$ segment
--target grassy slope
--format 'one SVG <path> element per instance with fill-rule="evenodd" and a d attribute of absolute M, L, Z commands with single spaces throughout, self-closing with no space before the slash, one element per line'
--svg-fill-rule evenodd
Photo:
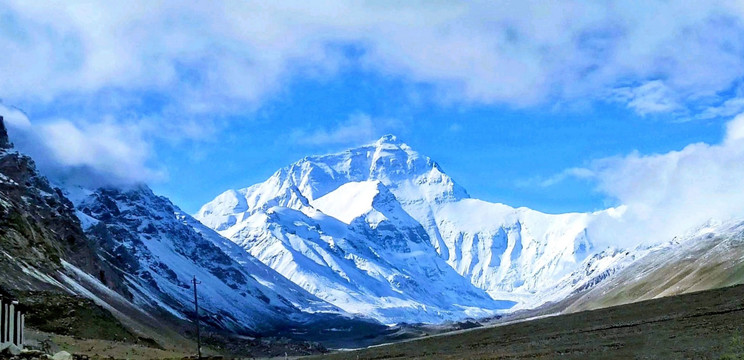
<path fill-rule="evenodd" d="M 744 283 L 744 240 L 741 233 L 725 236 L 709 236 L 693 239 L 677 246 L 657 251 L 657 253 L 643 258 L 596 287 L 574 299 L 566 308 L 564 312 L 572 312 L 600 308 L 696 291 L 706 290 Z"/>
<path fill-rule="evenodd" d="M 706 359 L 717 359 L 727 355 L 744 354 L 741 340 L 744 335 L 744 284 L 731 287 L 662 298 L 608 308 L 581 312 L 489 328 L 483 328 L 350 352 L 342 352 L 316 357 L 320 359 L 353 359 L 432 358 L 453 359 L 530 358 L 545 359 L 559 357 L 569 359 L 594 359 L 659 358 L 672 359 L 683 358 Z"/>
<path fill-rule="evenodd" d="M 97 305 L 91 300 L 82 297 L 47 291 L 29 291 L 19 293 L 19 298 L 27 310 L 26 326 L 48 332 L 85 338 L 129 342 L 133 343 L 138 341 L 137 337 L 127 329 L 108 311 Z"/>

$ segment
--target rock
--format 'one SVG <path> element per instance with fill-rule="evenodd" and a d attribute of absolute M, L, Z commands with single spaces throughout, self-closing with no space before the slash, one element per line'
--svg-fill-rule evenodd
<path fill-rule="evenodd" d="M 3 149 L 9 149 L 13 147 L 9 140 L 3 117 L 1 115 L 0 117 L 0 148 Z"/>
<path fill-rule="evenodd" d="M 17 356 L 21 354 L 22 350 L 22 349 L 15 345 L 10 343 L 7 343 L 2 346 L 6 346 L 5 348 L 0 351 L 0 355 L 11 356 Z"/>
<path fill-rule="evenodd" d="M 65 351 L 61 351 L 57 353 L 51 358 L 54 360 L 73 360 L 73 356 L 69 353 Z"/>

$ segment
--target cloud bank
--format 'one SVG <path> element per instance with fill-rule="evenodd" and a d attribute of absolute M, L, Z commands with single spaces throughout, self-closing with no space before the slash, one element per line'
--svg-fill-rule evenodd
<path fill-rule="evenodd" d="M 150 166 L 151 150 L 147 142 L 136 126 L 124 126 L 111 119 L 79 125 L 67 120 L 59 119 L 41 124 L 33 124 L 26 115 L 17 109 L 0 104 L 0 115 L 4 116 L 11 140 L 19 151 L 32 156 L 42 172 L 56 180 L 70 184 L 92 187 L 107 185 L 119 185 L 158 180 L 163 179 L 166 175 L 164 171 Z"/>
<path fill-rule="evenodd" d="M 700 104 L 722 103 L 721 93 L 733 89 L 744 74 L 744 5 L 739 1 L 648 1 L 641 4 L 617 1 L 505 2 L 497 4 L 489 1 L 459 2 L 320 1 L 242 2 L 131 1 L 124 2 L 51 1 L 42 3 L 12 0 L 0 5 L 4 21 L 0 43 L 5 58 L 0 63 L 0 96 L 6 100 L 51 101 L 75 94 L 93 94 L 112 89 L 125 92 L 154 92 L 164 94 L 179 110 L 192 112 L 242 110 L 278 93 L 295 77 L 327 77 L 351 66 L 432 86 L 440 101 L 521 106 L 582 98 L 603 99 L 620 90 L 622 102 L 641 113 L 668 111 L 678 102 Z"/>
<path fill-rule="evenodd" d="M 636 152 L 627 155 L 596 160 L 589 168 L 572 170 L 572 175 L 596 181 L 597 190 L 616 200 L 624 214 L 620 217 L 607 219 L 593 228 L 593 236 L 599 239 L 612 239 L 611 243 L 634 245 L 643 242 L 669 240 L 711 220 L 720 221 L 744 217 L 744 113 L 727 123 L 725 138 L 718 144 L 711 145 L 703 143 L 690 144 L 681 150 L 661 154 L 643 155 Z"/>

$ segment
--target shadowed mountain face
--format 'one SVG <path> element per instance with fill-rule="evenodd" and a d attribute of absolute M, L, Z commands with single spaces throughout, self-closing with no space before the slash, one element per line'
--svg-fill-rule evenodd
<path fill-rule="evenodd" d="M 93 244 L 88 240 L 83 231 L 73 205 L 58 188 L 51 186 L 47 179 L 39 174 L 32 159 L 15 151 L 9 141 L 4 123 L 0 116 L 0 274 L 0 286 L 10 289 L 32 289 L 51 286 L 43 279 L 45 275 L 52 275 L 61 270 L 63 259 L 91 274 L 98 274 L 104 268 L 98 258 Z M 42 276 L 34 276 L 36 272 Z"/>
<path fill-rule="evenodd" d="M 89 192 L 77 199 L 79 210 L 86 223 L 86 232 L 99 246 L 102 259 L 122 273 L 129 299 L 142 307 L 152 309 L 162 308 L 181 318 L 190 318 L 193 305 L 192 279 L 195 275 L 200 282 L 200 305 L 205 312 L 204 321 L 215 327 L 240 332 L 264 333 L 312 322 L 309 313 L 344 313 L 339 309 L 318 299 L 244 252 L 237 251 L 238 247 L 203 226 L 181 211 L 165 198 L 157 196 L 146 186 L 140 185 L 124 189 L 104 188 Z"/>

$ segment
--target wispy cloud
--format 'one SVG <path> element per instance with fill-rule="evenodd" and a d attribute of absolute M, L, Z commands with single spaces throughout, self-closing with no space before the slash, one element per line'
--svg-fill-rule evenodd
<path fill-rule="evenodd" d="M 0 104 L 0 113 L 4 118 L 6 126 L 13 130 L 17 129 L 24 130 L 24 131 L 31 128 L 31 123 L 27 116 L 24 112 L 19 109 L 12 106 L 7 106 L 1 103 Z"/>
<path fill-rule="evenodd" d="M 584 168 L 569 168 L 559 173 L 554 175 L 547 178 L 539 179 L 534 179 L 517 184 L 523 186 L 531 186 L 536 185 L 542 187 L 550 187 L 563 181 L 570 178 L 591 179 L 594 175 L 594 171 Z"/>
<path fill-rule="evenodd" d="M 744 111 L 744 97 L 735 97 L 725 101 L 719 105 L 709 106 L 703 109 L 696 117 L 698 119 L 705 119 L 720 118 L 731 117 Z"/>
<path fill-rule="evenodd" d="M 617 88 L 612 91 L 614 98 L 641 115 L 657 113 L 666 113 L 681 109 L 682 105 L 675 98 L 675 93 L 662 81 L 656 79 L 634 87 L 621 87 Z"/>
<path fill-rule="evenodd" d="M 373 118 L 367 114 L 359 113 L 351 115 L 344 121 L 334 124 L 327 128 L 305 129 L 298 129 L 292 132 L 290 136 L 293 143 L 305 145 L 324 145 L 347 144 L 357 144 L 371 141 L 378 137 L 387 133 L 394 132 L 402 129 L 402 123 L 395 119 L 379 118 Z"/>

